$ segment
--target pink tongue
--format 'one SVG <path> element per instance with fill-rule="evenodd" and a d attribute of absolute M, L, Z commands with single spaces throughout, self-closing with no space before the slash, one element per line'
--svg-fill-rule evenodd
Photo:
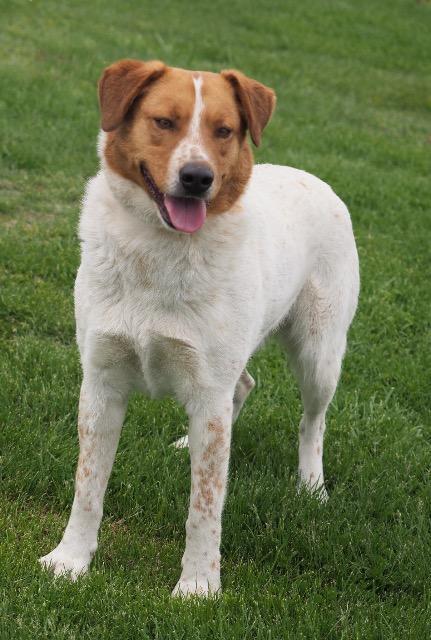
<path fill-rule="evenodd" d="M 171 222 L 175 229 L 188 233 L 192 233 L 198 230 L 204 223 L 206 215 L 206 205 L 205 201 L 201 199 L 176 197 L 166 195 L 164 199 L 164 203 L 168 213 Z"/>

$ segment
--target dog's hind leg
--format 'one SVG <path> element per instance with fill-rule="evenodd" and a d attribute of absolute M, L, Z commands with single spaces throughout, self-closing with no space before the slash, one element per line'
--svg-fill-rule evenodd
<path fill-rule="evenodd" d="M 233 403 L 233 410 L 232 423 L 234 423 L 237 419 L 245 401 L 255 385 L 255 382 L 253 378 L 246 369 L 244 369 L 237 383 L 234 394 Z M 186 435 L 181 437 L 172 443 L 175 448 L 180 449 L 188 447 L 188 436 Z"/>
<path fill-rule="evenodd" d="M 255 382 L 253 378 L 246 369 L 244 369 L 237 383 L 234 394 L 233 403 L 233 417 L 232 419 L 233 423 L 237 420 L 244 403 L 248 396 L 255 386 Z"/>
<path fill-rule="evenodd" d="M 288 322 L 279 330 L 279 335 L 288 353 L 290 362 L 299 384 L 304 410 L 299 429 L 299 483 L 312 491 L 317 491 L 323 501 L 327 498 L 324 482 L 323 464 L 322 459 L 326 412 L 336 390 L 346 343 L 346 334 L 356 306 L 357 288 L 354 282 L 352 287 L 344 288 L 340 285 L 330 291 L 309 281 L 300 293 L 289 315 Z"/>

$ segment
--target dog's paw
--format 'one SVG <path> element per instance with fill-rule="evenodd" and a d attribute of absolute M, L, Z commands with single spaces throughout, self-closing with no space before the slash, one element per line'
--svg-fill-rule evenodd
<path fill-rule="evenodd" d="M 324 483 L 318 480 L 317 482 L 313 482 L 313 477 L 304 480 L 303 474 L 300 474 L 297 486 L 298 494 L 303 490 L 307 491 L 310 494 L 315 497 L 323 504 L 327 502 L 329 498 L 328 494 L 325 487 Z"/>
<path fill-rule="evenodd" d="M 183 598 L 195 596 L 207 598 L 208 597 L 213 597 L 221 593 L 220 580 L 211 580 L 211 582 L 206 578 L 197 578 L 193 580 L 180 579 L 172 592 L 172 597 L 183 597 Z"/>
<path fill-rule="evenodd" d="M 321 504 L 326 504 L 329 499 L 329 497 L 326 489 L 324 485 L 322 485 L 318 487 L 313 487 L 309 490 L 312 495 L 316 497 Z"/>
<path fill-rule="evenodd" d="M 80 556 L 72 555 L 61 542 L 53 551 L 39 559 L 41 566 L 53 572 L 55 576 L 63 576 L 68 577 L 71 581 L 75 581 L 79 577 L 85 574 L 88 570 L 90 564 L 91 558 L 90 554 Z"/>

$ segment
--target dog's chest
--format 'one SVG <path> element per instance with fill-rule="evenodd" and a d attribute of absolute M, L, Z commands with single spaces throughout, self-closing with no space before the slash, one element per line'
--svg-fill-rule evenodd
<path fill-rule="evenodd" d="M 111 260 L 99 259 L 100 269 L 92 270 L 91 279 L 94 304 L 90 312 L 94 319 L 92 323 L 97 332 L 109 336 L 120 336 L 128 345 L 135 362 L 139 362 L 141 388 L 152 396 L 172 395 L 186 399 L 194 387 L 218 384 L 222 378 L 228 380 L 237 378 L 245 364 L 244 355 L 247 351 L 243 341 L 247 339 L 247 331 L 242 326 L 240 309 L 236 309 L 237 296 L 232 294 L 229 284 L 229 274 L 224 275 L 223 268 L 212 264 L 202 257 L 176 256 L 168 260 L 140 252 L 129 255 L 115 255 L 111 246 L 107 251 Z"/>

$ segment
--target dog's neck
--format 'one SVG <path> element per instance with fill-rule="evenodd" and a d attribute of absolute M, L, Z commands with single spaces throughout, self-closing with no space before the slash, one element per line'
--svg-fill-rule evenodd
<path fill-rule="evenodd" d="M 239 197 L 230 210 L 223 214 L 209 214 L 202 228 L 195 234 L 184 234 L 164 227 L 159 217 L 157 204 L 140 185 L 122 176 L 110 167 L 104 155 L 106 134 L 100 132 L 98 147 L 101 168 L 101 172 L 113 197 L 123 212 L 121 219 L 117 216 L 115 221 L 116 233 L 117 238 L 123 236 L 125 241 L 131 241 L 135 239 L 145 243 L 147 251 L 149 243 L 167 242 L 172 249 L 181 252 L 194 251 L 208 251 L 216 242 L 218 251 L 232 243 L 241 244 L 241 239 L 244 235 L 244 227 L 247 223 L 243 197 Z"/>
<path fill-rule="evenodd" d="M 224 253 L 224 263 L 233 263 L 247 235 L 245 228 L 249 223 L 242 197 L 231 211 L 221 215 L 209 215 L 202 228 L 194 234 L 184 234 L 164 227 L 158 216 L 157 205 L 141 187 L 117 174 L 102 159 L 101 166 L 101 173 L 116 206 L 109 205 L 105 209 L 104 230 L 122 250 L 131 256 L 143 255 L 157 262 L 163 261 L 180 264 L 184 266 L 211 263 L 213 255 L 218 254 L 215 262 L 220 263 L 220 256 Z"/>

